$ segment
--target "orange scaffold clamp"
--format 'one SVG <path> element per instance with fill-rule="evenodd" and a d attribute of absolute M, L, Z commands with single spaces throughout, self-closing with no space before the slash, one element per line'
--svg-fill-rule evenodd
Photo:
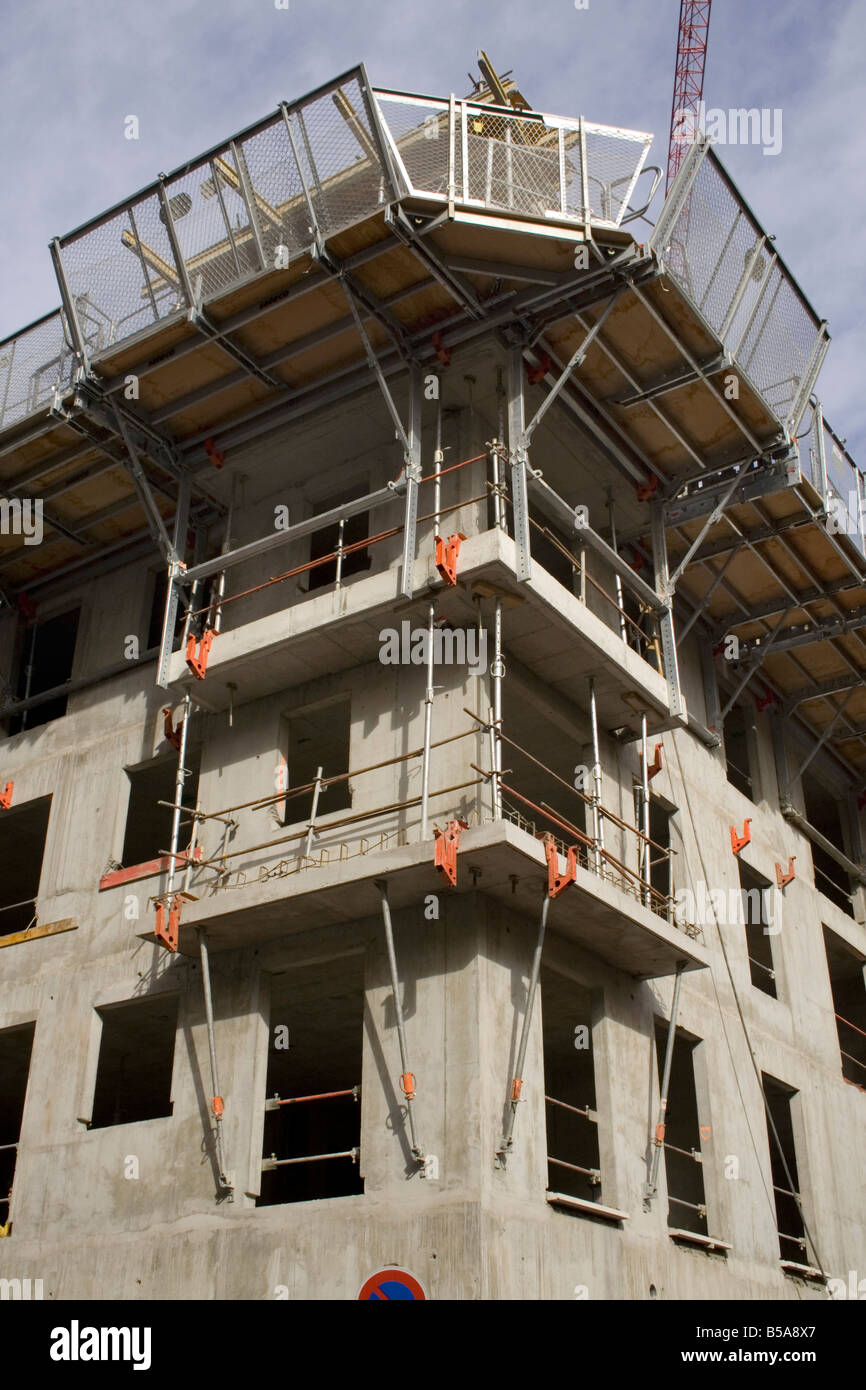
<path fill-rule="evenodd" d="M 195 635 L 191 633 L 187 635 L 186 656 L 186 663 L 192 674 L 199 680 L 204 680 L 210 650 L 216 634 L 213 629 L 207 629 L 202 635 L 197 651 L 197 644 Z"/>
<path fill-rule="evenodd" d="M 416 1079 L 414 1074 L 410 1072 L 401 1074 L 400 1081 L 403 1092 L 407 1100 L 415 1100 Z"/>
<path fill-rule="evenodd" d="M 166 913 L 165 903 L 158 903 L 156 907 L 156 923 L 154 933 L 156 939 L 172 953 L 177 953 L 182 898 L 180 894 L 174 894 L 171 899 Z"/>
<path fill-rule="evenodd" d="M 5 809 L 10 809 L 14 787 L 14 781 L 7 781 L 5 788 L 0 794 L 0 808 Z"/>
<path fill-rule="evenodd" d="M 467 538 L 461 533 L 455 533 L 448 537 L 447 544 L 441 536 L 435 537 L 435 561 L 436 567 L 442 579 L 451 586 L 456 586 L 457 580 L 457 564 L 461 542 Z"/>
<path fill-rule="evenodd" d="M 782 865 L 776 861 L 775 868 L 778 888 L 781 890 L 794 880 L 795 876 L 794 863 L 797 856 L 790 856 L 787 871 L 783 870 Z"/>
<path fill-rule="evenodd" d="M 578 846 L 572 846 L 567 852 L 565 873 L 561 875 L 559 871 L 558 852 L 555 840 L 552 834 L 548 833 L 544 835 L 544 845 L 548 868 L 548 893 L 552 899 L 557 897 L 572 883 L 576 880 Z"/>
<path fill-rule="evenodd" d="M 164 737 L 175 750 L 179 750 L 180 744 L 180 733 L 183 721 L 181 720 L 176 727 L 173 727 L 172 720 L 172 710 L 170 706 L 163 709 L 164 721 Z"/>
<path fill-rule="evenodd" d="M 745 818 L 744 827 L 742 836 L 738 835 L 734 826 L 730 826 L 730 834 L 733 855 L 738 855 L 745 846 L 751 842 L 751 834 L 750 830 L 751 818 Z"/>
<path fill-rule="evenodd" d="M 453 887 L 457 886 L 457 855 L 461 830 L 467 828 L 468 823 L 464 820 L 456 819 L 449 821 L 445 831 L 434 829 L 435 843 L 434 863 L 436 868 L 440 869 Z"/>
<path fill-rule="evenodd" d="M 663 746 L 662 743 L 655 743 L 653 760 L 647 764 L 647 778 L 650 782 L 662 769 Z M 643 756 L 641 751 L 640 757 L 642 762 Z"/>

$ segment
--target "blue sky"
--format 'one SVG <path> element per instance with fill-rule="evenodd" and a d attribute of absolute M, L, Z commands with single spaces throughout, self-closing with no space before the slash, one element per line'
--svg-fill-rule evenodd
<path fill-rule="evenodd" d="M 4 133 L 4 214 L 0 222 L 0 339 L 57 305 L 59 298 L 46 243 L 271 110 L 362 60 L 375 84 L 442 95 L 465 94 L 477 47 L 485 47 L 499 70 L 512 68 L 524 94 L 537 109 L 655 132 L 650 162 L 666 162 L 679 0 L 593 0 L 581 11 L 569 0 L 292 0 L 284 11 L 271 0 L 5 0 L 0 68 L 0 128 Z M 718 153 L 820 315 L 829 319 L 833 341 L 817 387 L 827 415 L 863 467 L 866 462 L 866 397 L 861 378 L 866 346 L 863 312 L 864 278 L 856 229 L 866 224 L 866 140 L 861 115 L 866 59 L 866 0 L 714 0 L 705 91 L 707 106 L 781 108 L 782 152 L 770 158 L 757 146 L 727 146 Z M 140 140 L 124 139 L 124 117 L 139 117 Z"/>

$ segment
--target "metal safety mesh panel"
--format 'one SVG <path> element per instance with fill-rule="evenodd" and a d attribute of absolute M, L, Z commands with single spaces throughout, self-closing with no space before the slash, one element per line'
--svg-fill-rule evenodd
<path fill-rule="evenodd" d="M 620 222 L 653 138 L 648 134 L 584 124 L 588 174 L 583 178 L 579 121 L 527 112 L 510 113 L 479 102 L 455 101 L 453 119 L 449 103 L 381 92 L 375 95 L 411 192 L 445 198 L 452 190 L 455 201 L 520 215 L 584 222 L 589 215 L 596 221 Z"/>
<path fill-rule="evenodd" d="M 613 222 L 618 225 L 627 209 L 634 186 L 648 154 L 651 137 L 638 132 L 612 131 L 596 126 L 584 124 L 591 215 L 594 219 Z"/>
<path fill-rule="evenodd" d="M 50 401 L 55 391 L 69 387 L 76 364 L 74 354 L 66 336 L 62 314 L 58 311 L 0 344 L 0 428 L 5 428 L 21 420 Z"/>
<path fill-rule="evenodd" d="M 108 347 L 184 308 L 208 302 L 254 274 L 284 266 L 312 245 L 317 231 L 325 239 L 371 215 L 394 196 L 377 129 L 373 122 L 359 70 L 270 118 L 165 181 L 163 200 L 158 187 L 149 189 L 120 210 L 61 240 L 61 256 L 71 295 L 86 337 L 91 319 L 101 325 L 100 347 Z M 172 246 L 172 230 L 178 246 L 179 260 Z"/>
<path fill-rule="evenodd" d="M 775 259 L 772 245 L 736 193 L 710 149 L 690 175 L 699 151 L 694 146 L 682 169 L 683 183 L 671 189 L 671 200 L 682 200 L 672 217 L 661 214 L 652 243 L 672 276 L 693 302 L 782 423 L 795 428 L 814 382 L 821 359 L 820 340 L 826 337 L 823 326 L 780 261 Z"/>
<path fill-rule="evenodd" d="M 407 191 L 415 190 L 444 196 L 448 194 L 450 125 L 448 104 L 418 101 L 377 95 L 378 106 L 401 166 L 398 170 L 408 182 Z M 456 179 L 462 183 L 462 157 L 460 149 L 455 149 Z"/>

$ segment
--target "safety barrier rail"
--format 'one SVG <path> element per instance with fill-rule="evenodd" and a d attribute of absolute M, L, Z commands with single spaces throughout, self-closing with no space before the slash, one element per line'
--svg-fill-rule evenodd
<path fill-rule="evenodd" d="M 261 1171 L 266 1172 L 289 1166 L 348 1158 L 354 1163 L 358 1162 L 360 1151 L 359 1147 L 355 1146 L 349 1149 L 333 1152 L 295 1156 L 278 1160 L 275 1154 L 261 1160 Z M 274 1111 L 283 1106 L 310 1103 L 315 1103 L 350 1097 L 357 1103 L 360 1099 L 361 1087 L 359 1084 L 351 1088 L 316 1094 L 285 1098 L 276 1095 L 265 1102 L 265 1111 Z"/>
<path fill-rule="evenodd" d="M 51 402 L 56 394 L 69 388 L 77 364 L 74 351 L 68 335 L 64 316 L 60 310 L 55 310 L 0 343 L 0 429 L 10 427 Z M 90 341 L 95 342 L 91 327 Z"/>
<path fill-rule="evenodd" d="M 585 1176 L 591 1186 L 598 1186 L 601 1182 L 601 1174 L 598 1168 L 589 1168 L 560 1159 L 548 1154 L 547 1159 L 548 1163 Z M 569 1113 L 577 1115 L 589 1123 L 597 1125 L 597 1116 L 589 1107 L 583 1108 L 577 1107 L 550 1096 L 545 1095 L 544 1099 L 547 1104 L 561 1109 Z"/>
<path fill-rule="evenodd" d="M 801 471 L 812 484 L 821 498 L 826 515 L 825 525 L 831 534 L 843 534 L 849 537 L 862 556 L 866 556 L 866 479 L 843 442 L 826 421 L 820 401 L 813 397 L 811 401 L 811 416 L 808 428 L 803 430 L 797 440 Z"/>
<path fill-rule="evenodd" d="M 697 134 L 685 157 L 659 215 L 650 242 L 666 270 L 734 359 L 735 366 L 751 381 L 783 427 L 793 433 L 802 417 L 829 343 L 826 322 L 819 319 L 764 230 L 725 171 L 705 136 Z"/>
<path fill-rule="evenodd" d="M 375 97 L 382 115 L 394 164 L 408 194 L 469 208 L 494 210 L 537 219 L 619 226 L 626 214 L 652 140 L 652 134 L 595 124 L 587 121 L 457 99 L 441 99 L 376 88 Z"/>

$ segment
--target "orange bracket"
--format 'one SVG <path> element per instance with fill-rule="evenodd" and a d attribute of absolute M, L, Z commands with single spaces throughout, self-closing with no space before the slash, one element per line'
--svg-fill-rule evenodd
<path fill-rule="evenodd" d="M 659 477 L 653 473 L 644 484 L 639 484 L 636 487 L 638 501 L 647 501 L 657 492 L 659 484 Z"/>
<path fill-rule="evenodd" d="M 776 862 L 775 866 L 778 889 L 782 889 L 795 879 L 795 875 L 794 864 L 796 856 L 790 856 L 788 868 L 786 872 L 782 869 L 781 863 Z"/>
<path fill-rule="evenodd" d="M 539 361 L 537 365 L 527 364 L 527 379 L 530 385 L 534 385 L 540 383 L 548 373 L 552 371 L 553 367 L 553 362 L 547 353 L 543 352 L 538 352 Z"/>
<path fill-rule="evenodd" d="M 176 728 L 172 728 L 172 711 L 170 706 L 163 709 L 164 719 L 164 737 L 177 751 L 180 746 L 180 732 L 183 721 L 179 722 Z"/>
<path fill-rule="evenodd" d="M 212 1099 L 212 1112 L 215 1118 L 221 1119 L 224 1112 L 224 1099 L 220 1096 L 214 1096 Z"/>
<path fill-rule="evenodd" d="M 213 438 L 209 438 L 204 441 L 204 448 L 212 465 L 218 469 L 222 468 L 225 461 L 225 457 L 221 452 L 217 450 Z"/>
<path fill-rule="evenodd" d="M 414 1074 L 410 1072 L 406 1072 L 401 1075 L 400 1079 L 403 1092 L 408 1100 L 415 1100 L 416 1079 Z"/>
<path fill-rule="evenodd" d="M 746 818 L 744 822 L 743 837 L 737 835 L 735 827 L 731 825 L 730 830 L 732 853 L 736 856 L 751 840 L 751 834 L 750 830 L 751 818 Z"/>
<path fill-rule="evenodd" d="M 443 343 L 441 331 L 437 330 L 432 336 L 431 340 L 439 362 L 445 367 L 449 367 L 451 360 L 451 351 Z"/>
<path fill-rule="evenodd" d="M 456 533 L 449 536 L 447 543 L 439 535 L 435 539 L 435 563 L 440 576 L 450 585 L 455 586 L 457 582 L 457 564 L 461 542 L 467 538 L 461 533 Z"/>
<path fill-rule="evenodd" d="M 215 636 L 213 629 L 207 629 L 202 635 L 197 653 L 196 649 L 197 645 L 195 635 L 191 633 L 187 636 L 186 658 L 187 665 L 193 675 L 200 680 L 204 680 L 210 650 Z"/>
<path fill-rule="evenodd" d="M 8 781 L 5 786 L 5 790 L 0 795 L 0 808 L 5 809 L 9 809 L 11 804 L 14 787 L 14 781 Z"/>
<path fill-rule="evenodd" d="M 653 760 L 647 766 L 647 776 L 650 781 L 662 770 L 663 745 L 660 743 L 655 744 Z M 643 754 L 641 750 L 640 757 L 642 762 Z"/>
<path fill-rule="evenodd" d="M 517 1102 L 521 1100 L 522 1079 L 514 1078 L 512 1084 L 512 1089 L 510 1098 L 512 1102 Z"/>
<path fill-rule="evenodd" d="M 550 898 L 555 898 L 576 880 L 577 858 L 577 847 L 570 847 L 567 852 L 566 869 L 563 875 L 559 874 L 558 852 L 554 838 L 551 834 L 545 834 L 544 839 L 544 845 L 548 868 L 548 890 Z"/>
<path fill-rule="evenodd" d="M 435 849 L 434 860 L 435 867 L 441 869 L 452 886 L 456 887 L 457 881 L 457 855 L 461 830 L 467 827 L 468 823 L 464 820 L 455 819 L 449 822 L 444 833 L 438 829 L 434 829 L 435 841 Z"/>
<path fill-rule="evenodd" d="M 156 924 L 154 934 L 158 941 L 172 953 L 177 953 L 182 898 L 180 894 L 174 894 L 169 905 L 166 924 L 166 909 L 164 903 L 159 903 L 156 908 Z"/>

